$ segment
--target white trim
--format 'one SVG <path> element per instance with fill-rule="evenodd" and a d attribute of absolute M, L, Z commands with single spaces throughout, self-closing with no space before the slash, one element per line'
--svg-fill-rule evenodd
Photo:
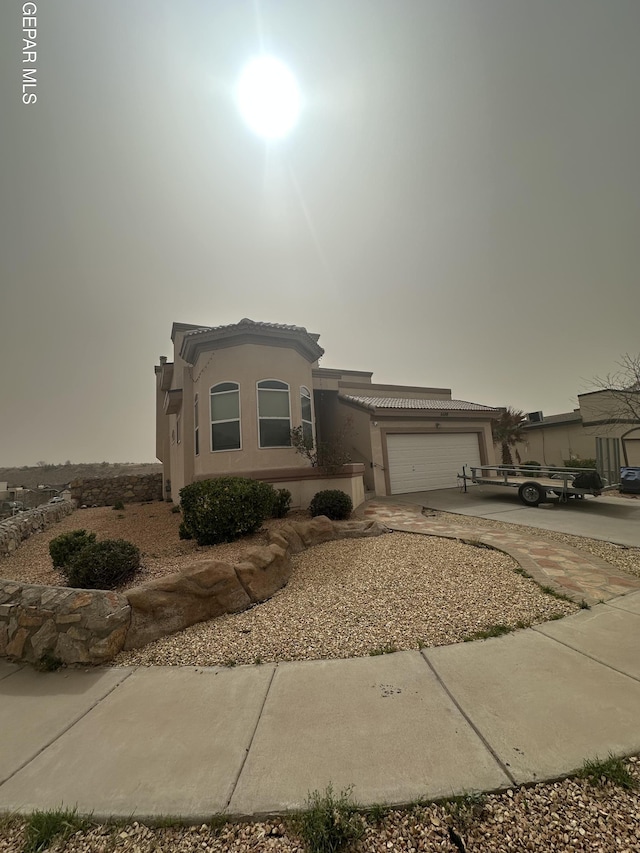
<path fill-rule="evenodd" d="M 240 384 L 234 380 L 224 380 L 218 382 L 209 388 L 209 410 L 208 414 L 209 430 L 210 453 L 224 453 L 242 451 L 242 419 L 240 389 Z M 238 394 L 238 417 L 231 419 L 224 419 L 213 421 L 211 414 L 211 398 L 213 393 L 213 389 L 224 384 L 232 384 L 236 386 L 236 389 L 219 392 L 214 392 L 217 394 Z M 228 423 L 232 422 L 237 422 L 239 427 L 239 432 L 240 446 L 236 448 L 213 450 L 213 424 Z"/>
<path fill-rule="evenodd" d="M 196 393 L 194 397 L 194 456 L 199 456 L 200 449 L 199 446 L 199 395 Z"/>
<path fill-rule="evenodd" d="M 266 378 L 256 381 L 256 403 L 257 425 L 257 434 L 258 448 L 270 450 L 275 449 L 288 449 L 292 447 L 291 443 L 287 445 L 271 445 L 263 447 L 260 442 L 260 423 L 261 419 L 268 420 L 285 420 L 281 417 L 273 417 L 267 416 L 261 418 L 260 413 L 259 394 L 260 390 L 269 391 L 274 391 L 288 394 L 288 408 L 289 412 L 288 416 L 289 426 L 289 430 L 291 430 L 291 397 L 290 384 L 283 380 L 272 377 Z M 268 388 L 260 389 L 259 385 L 263 382 L 279 382 L 287 388 Z"/>
<path fill-rule="evenodd" d="M 311 437 L 313 442 L 315 443 L 314 416 L 313 399 L 310 391 L 308 387 L 304 385 L 300 385 L 300 409 L 302 430 L 303 440 L 304 438 L 304 424 L 306 423 L 310 425 L 311 429 Z M 311 420 L 306 420 L 303 415 L 302 402 L 302 398 L 309 399 L 309 403 L 311 416 Z M 303 391 L 307 393 L 303 395 Z"/>

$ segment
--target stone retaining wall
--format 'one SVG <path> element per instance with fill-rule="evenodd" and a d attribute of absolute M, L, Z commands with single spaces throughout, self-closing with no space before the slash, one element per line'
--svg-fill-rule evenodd
<path fill-rule="evenodd" d="M 163 500 L 162 485 L 162 473 L 137 475 L 124 475 L 113 477 L 73 480 L 70 485 L 72 499 L 77 502 L 79 506 L 103 506 L 112 505 L 120 500 L 124 503 Z"/>
<path fill-rule="evenodd" d="M 71 502 L 65 501 L 59 503 L 43 505 L 16 515 L 0 522 L 0 557 L 10 554 L 18 548 L 21 542 L 35 533 L 40 532 L 54 524 L 74 511 L 75 507 Z M 3 573 L 0 565 L 0 575 Z"/>
<path fill-rule="evenodd" d="M 47 657 L 68 664 L 82 663 L 101 664 L 111 659 L 122 649 L 130 620 L 130 608 L 125 597 L 114 592 L 29 585 L 0 580 L 0 654 L 13 659 L 35 662 Z"/>
<path fill-rule="evenodd" d="M 28 585 L 0 579 L 0 656 L 33 662 L 49 657 L 67 664 L 103 664 L 125 649 L 138 648 L 160 637 L 177 632 L 190 625 L 227 613 L 239 612 L 267 599 L 288 582 L 292 569 L 290 557 L 314 545 L 334 539 L 377 536 L 390 531 L 377 521 L 333 522 L 322 516 L 306 522 L 290 522 L 270 532 L 268 546 L 247 548 L 240 562 L 233 564 L 214 559 L 196 562 L 177 573 L 147 582 L 124 593 Z"/>

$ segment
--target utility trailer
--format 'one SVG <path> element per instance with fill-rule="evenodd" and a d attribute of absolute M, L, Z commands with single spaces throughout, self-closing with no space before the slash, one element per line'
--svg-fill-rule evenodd
<path fill-rule="evenodd" d="M 517 489 L 521 502 L 527 506 L 535 507 L 547 500 L 549 494 L 565 502 L 570 498 L 581 499 L 586 495 L 600 496 L 606 490 L 617 488 L 617 485 L 608 486 L 604 484 L 596 469 L 578 468 L 559 468 L 540 466 L 492 466 L 470 467 L 471 474 L 467 474 L 467 467 L 465 464 L 462 475 L 457 475 L 463 480 L 465 492 L 467 488 L 467 482 L 483 485 L 508 487 Z M 591 479 L 593 483 L 589 486 L 574 485 L 574 480 L 579 475 L 595 475 L 591 477 L 581 477 L 582 480 Z"/>

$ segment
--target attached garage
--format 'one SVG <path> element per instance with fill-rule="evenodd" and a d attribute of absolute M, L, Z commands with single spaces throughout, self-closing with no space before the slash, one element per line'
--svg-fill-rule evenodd
<path fill-rule="evenodd" d="M 457 483 L 457 474 L 461 472 L 463 465 L 480 467 L 481 463 L 478 433 L 407 433 L 407 434 L 387 434 L 387 450 L 390 490 L 392 494 L 397 494 L 455 487 Z"/>

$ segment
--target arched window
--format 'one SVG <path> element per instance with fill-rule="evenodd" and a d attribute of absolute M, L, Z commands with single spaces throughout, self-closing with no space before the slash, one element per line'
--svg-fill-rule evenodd
<path fill-rule="evenodd" d="M 291 447 L 291 432 L 289 385 L 279 380 L 262 380 L 257 383 L 259 442 L 259 448 L 282 447 Z"/>
<path fill-rule="evenodd" d="M 241 448 L 240 415 L 239 385 L 235 382 L 223 382 L 212 387 L 210 393 L 211 433 L 211 451 L 237 450 Z"/>
<path fill-rule="evenodd" d="M 302 433 L 305 444 L 311 445 L 313 442 L 313 426 L 312 415 L 311 396 L 308 388 L 301 385 L 300 393 L 301 409 Z"/>

